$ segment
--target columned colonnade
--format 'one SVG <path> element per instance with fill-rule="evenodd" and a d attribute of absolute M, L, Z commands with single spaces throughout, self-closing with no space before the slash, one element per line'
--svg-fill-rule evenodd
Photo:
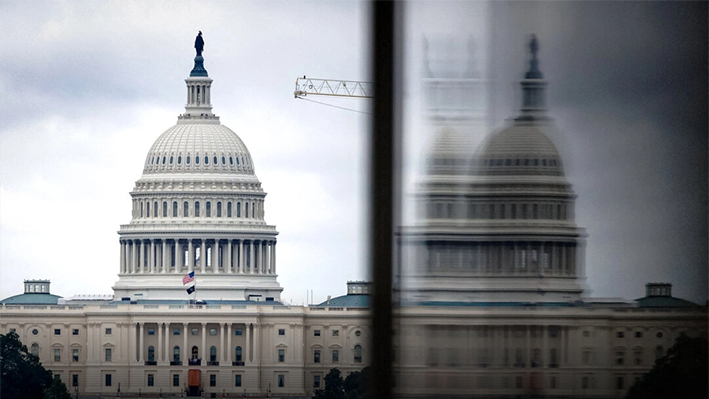
<path fill-rule="evenodd" d="M 276 275 L 276 240 L 244 239 L 187 239 L 173 238 L 171 239 L 120 239 L 120 274 L 132 274 L 187 273 L 193 271 L 201 273 L 210 272 L 216 274 L 224 273 L 229 274 L 257 274 Z"/>

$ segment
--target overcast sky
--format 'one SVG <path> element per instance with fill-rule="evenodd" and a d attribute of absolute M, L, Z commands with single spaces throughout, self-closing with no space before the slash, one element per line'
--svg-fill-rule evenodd
<path fill-rule="evenodd" d="M 205 66 L 214 81 L 212 99 L 215 114 L 242 138 L 250 151 L 267 196 L 266 221 L 279 229 L 278 270 L 285 300 L 302 304 L 307 289 L 313 289 L 316 302 L 345 293 L 345 281 L 365 278 L 365 211 L 367 115 L 292 99 L 296 76 L 368 80 L 368 29 L 366 4 L 351 2 L 5 2 L 0 2 L 0 21 L 5 37 L 0 43 L 0 287 L 0 299 L 21 292 L 23 278 L 50 278 L 53 293 L 67 297 L 79 293 L 110 294 L 117 277 L 119 254 L 117 229 L 130 221 L 130 192 L 141 175 L 145 157 L 153 141 L 184 111 L 185 79 L 192 67 L 194 34 L 203 30 Z M 407 8 L 404 108 L 409 170 L 414 180 L 430 130 L 420 118 L 422 37 L 438 43 L 461 41 L 448 49 L 457 59 L 469 36 L 477 39 L 481 72 L 487 80 L 491 129 L 500 127 L 515 113 L 520 95 L 517 83 L 524 73 L 528 35 L 536 32 L 540 41 L 540 68 L 549 82 L 548 103 L 559 132 L 556 140 L 577 197 L 577 223 L 587 229 L 587 274 L 592 296 L 641 297 L 647 281 L 673 282 L 674 295 L 702 303 L 707 299 L 707 4 L 697 3 L 429 3 L 417 2 Z M 367 99 L 317 100 L 366 112 Z"/>

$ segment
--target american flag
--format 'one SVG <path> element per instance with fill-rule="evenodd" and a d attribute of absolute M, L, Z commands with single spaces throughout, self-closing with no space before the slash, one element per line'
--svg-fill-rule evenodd
<path fill-rule="evenodd" d="M 184 285 L 188 283 L 192 282 L 195 280 L 194 275 L 194 271 L 193 271 L 188 274 L 184 276 L 182 280 L 183 284 Z"/>

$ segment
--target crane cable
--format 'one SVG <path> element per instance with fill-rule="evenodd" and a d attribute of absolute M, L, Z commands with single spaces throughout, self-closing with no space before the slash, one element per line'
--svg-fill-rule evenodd
<path fill-rule="evenodd" d="M 299 99 L 315 103 L 332 107 L 344 110 L 360 113 L 369 115 L 373 115 L 371 113 L 342 107 L 331 104 L 326 103 L 308 99 L 300 96 L 296 96 L 297 99 Z"/>

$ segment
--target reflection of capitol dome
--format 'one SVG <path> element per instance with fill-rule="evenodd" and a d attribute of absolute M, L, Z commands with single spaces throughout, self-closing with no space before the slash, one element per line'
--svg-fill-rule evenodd
<path fill-rule="evenodd" d="M 527 174 L 542 175 L 556 175 L 563 176 L 563 171 L 561 159 L 555 146 L 552 142 L 542 131 L 539 126 L 527 125 L 515 125 L 493 134 L 485 143 L 476 165 L 479 174 L 486 175 L 523 175 Z"/>
<path fill-rule="evenodd" d="M 477 155 L 461 153 L 466 136 L 443 131 L 431 152 L 434 162 L 417 194 L 425 212 L 420 224 L 407 229 L 406 240 L 418 265 L 411 273 L 406 284 L 415 296 L 407 299 L 417 302 L 478 302 L 514 303 L 523 302 L 570 303 L 579 299 L 583 291 L 584 267 L 584 231 L 576 226 L 574 212 L 575 194 L 564 176 L 561 158 L 556 147 L 544 132 L 551 127 L 551 119 L 546 116 L 544 93 L 546 84 L 537 66 L 536 45 L 533 39 L 531 65 L 522 82 L 523 100 L 520 115 L 512 120 L 511 125 L 490 135 L 483 143 Z M 461 167 L 466 158 L 468 168 L 464 173 Z"/>
<path fill-rule="evenodd" d="M 248 300 L 278 301 L 282 289 L 276 281 L 275 249 L 277 233 L 274 226 L 266 225 L 264 207 L 266 194 L 255 174 L 252 159 L 243 141 L 232 130 L 220 124 L 219 117 L 212 113 L 211 96 L 211 79 L 204 68 L 202 55 L 195 58 L 195 67 L 186 81 L 188 93 L 185 113 L 180 115 L 176 124 L 158 137 L 147 154 L 142 177 L 137 182 L 131 194 L 133 201 L 131 224 L 121 225 L 121 258 L 119 280 L 114 287 L 116 297 L 129 300 L 152 299 L 185 300 L 190 298 L 239 301 Z M 195 273 L 196 294 L 188 296 L 181 278 L 191 272 Z"/>

